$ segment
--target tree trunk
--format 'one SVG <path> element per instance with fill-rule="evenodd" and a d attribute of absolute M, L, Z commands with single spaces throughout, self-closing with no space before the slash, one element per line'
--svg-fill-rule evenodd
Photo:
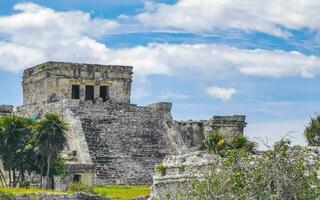
<path fill-rule="evenodd" d="M 12 180 L 13 184 L 12 184 L 14 188 L 16 185 L 16 176 L 15 169 L 12 170 L 13 182 Z"/>
<path fill-rule="evenodd" d="M 5 177 L 2 171 L 3 170 L 0 170 L 0 174 L 2 179 L 3 179 L 5 187 L 8 187 Z"/>
<path fill-rule="evenodd" d="M 9 187 L 13 186 L 12 185 L 11 172 L 11 168 L 9 168 Z"/>
<path fill-rule="evenodd" d="M 46 181 L 46 189 L 50 189 L 50 170 L 51 158 L 51 154 L 49 154 L 47 158 L 47 166 Z"/>
<path fill-rule="evenodd" d="M 54 190 L 55 188 L 54 180 L 54 176 L 52 176 L 54 175 L 50 176 L 51 182 L 51 189 Z"/>
<path fill-rule="evenodd" d="M 24 188 L 25 184 L 25 173 L 23 169 L 21 169 L 21 177 L 20 181 L 21 179 L 19 186 L 23 186 Z"/>
<path fill-rule="evenodd" d="M 43 188 L 43 168 L 45 167 L 41 167 L 40 178 L 40 188 Z"/>

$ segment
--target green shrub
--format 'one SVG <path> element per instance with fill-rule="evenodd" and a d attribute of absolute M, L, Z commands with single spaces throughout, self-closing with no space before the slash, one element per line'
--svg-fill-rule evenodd
<path fill-rule="evenodd" d="M 0 192 L 0 200 L 15 200 L 16 198 L 14 194 Z"/>
<path fill-rule="evenodd" d="M 311 146 L 319 146 L 320 144 L 320 117 L 318 114 L 317 116 L 311 119 L 311 121 L 306 128 L 304 133 L 308 143 Z"/>
<path fill-rule="evenodd" d="M 207 150 L 214 151 L 214 153 L 217 153 L 218 150 L 224 146 L 224 141 L 223 137 L 221 133 L 217 131 L 213 131 L 200 145 L 200 150 Z"/>
<path fill-rule="evenodd" d="M 68 192 L 70 193 L 81 192 L 90 193 L 92 192 L 92 188 L 90 187 L 86 184 L 82 182 L 71 182 L 73 183 L 69 183 L 68 188 Z"/>
<path fill-rule="evenodd" d="M 179 168 L 179 172 L 182 173 L 186 171 L 186 165 L 181 165 Z"/>
<path fill-rule="evenodd" d="M 162 175 L 165 175 L 166 173 L 166 169 L 164 165 L 162 164 L 164 163 L 159 163 L 156 167 L 156 172 Z"/>
<path fill-rule="evenodd" d="M 242 135 L 238 135 L 232 138 L 230 142 L 227 143 L 228 147 L 228 149 L 243 149 L 248 151 L 249 152 L 254 152 L 254 151 L 257 146 L 258 145 L 254 142 L 249 140 L 248 137 L 245 136 L 241 134 Z"/>
<path fill-rule="evenodd" d="M 233 149 L 237 150 L 242 149 L 249 152 L 254 152 L 254 150 L 257 145 L 255 142 L 251 141 L 245 136 L 242 134 L 229 138 L 227 138 L 217 131 L 213 131 L 200 145 L 200 150 L 208 150 L 213 152 L 222 156 L 225 156 L 228 150 L 232 150 Z"/>
<path fill-rule="evenodd" d="M 290 147 L 291 143 L 288 139 L 284 138 L 275 144 L 274 147 L 264 152 L 258 156 L 254 156 L 244 148 L 226 150 L 225 158 L 219 158 L 219 164 L 213 165 L 204 178 L 194 180 L 192 185 L 187 190 L 189 193 L 185 199 L 195 200 L 202 199 L 219 200 L 242 199 L 264 199 L 271 200 L 275 199 L 280 200 L 288 199 L 297 200 L 304 199 L 308 200 L 315 199 L 319 199 L 320 195 L 320 181 L 317 177 L 316 173 L 312 173 L 304 159 L 309 155 L 307 151 L 303 149 Z"/>

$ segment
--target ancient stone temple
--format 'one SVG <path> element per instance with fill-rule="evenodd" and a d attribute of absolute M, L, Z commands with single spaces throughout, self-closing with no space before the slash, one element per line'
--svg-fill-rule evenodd
<path fill-rule="evenodd" d="M 68 124 L 68 143 L 63 153 L 66 157 L 70 172 L 61 181 L 66 183 L 70 181 L 82 181 L 92 184 L 108 184 L 112 183 L 129 184 L 151 184 L 155 165 L 161 162 L 166 156 L 191 151 L 214 129 L 230 135 L 241 134 L 246 124 L 244 116 L 235 116 L 213 117 L 209 120 L 197 121 L 173 121 L 171 114 L 171 103 L 165 102 L 156 103 L 146 106 L 139 106 L 130 103 L 132 75 L 132 67 L 128 66 L 100 65 L 57 62 L 47 62 L 25 70 L 23 76 L 23 105 L 17 108 L 16 114 L 36 118 L 40 118 L 48 111 L 58 112 Z M 7 112 L 9 108 L 2 109 Z"/>

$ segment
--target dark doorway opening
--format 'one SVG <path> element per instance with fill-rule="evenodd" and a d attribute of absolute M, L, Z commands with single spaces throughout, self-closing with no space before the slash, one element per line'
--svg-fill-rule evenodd
<path fill-rule="evenodd" d="M 85 99 L 86 101 L 90 100 L 94 101 L 94 86 L 86 86 Z"/>
<path fill-rule="evenodd" d="M 100 96 L 103 100 L 104 103 L 107 99 L 109 99 L 109 91 L 107 90 L 109 90 L 108 86 L 100 86 Z"/>
<path fill-rule="evenodd" d="M 72 99 L 80 99 L 80 86 L 78 85 L 72 85 Z"/>
<path fill-rule="evenodd" d="M 81 175 L 74 175 L 73 180 L 73 182 L 80 182 L 81 180 Z"/>

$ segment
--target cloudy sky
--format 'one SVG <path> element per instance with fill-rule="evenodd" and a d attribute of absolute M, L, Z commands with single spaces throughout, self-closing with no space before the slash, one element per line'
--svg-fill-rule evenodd
<path fill-rule="evenodd" d="M 174 119 L 206 119 L 214 115 L 225 115 L 242 114 L 247 115 L 247 123 L 246 134 L 252 137 L 268 138 L 269 143 L 289 132 L 294 136 L 294 143 L 304 144 L 303 130 L 311 116 L 320 111 L 320 1 L 310 0 L 296 0 L 286 1 L 270 0 L 266 1 L 254 0 L 237 1 L 233 0 L 159 0 L 155 1 L 133 0 L 93 0 L 89 1 L 71 0 L 32 0 L 28 1 L 0 0 L 0 104 L 20 105 L 22 101 L 21 76 L 23 69 L 49 60 L 109 64 L 122 64 L 134 66 L 134 76 L 132 102 L 141 105 L 145 105 L 158 101 L 170 101 L 174 103 L 173 112 Z"/>

